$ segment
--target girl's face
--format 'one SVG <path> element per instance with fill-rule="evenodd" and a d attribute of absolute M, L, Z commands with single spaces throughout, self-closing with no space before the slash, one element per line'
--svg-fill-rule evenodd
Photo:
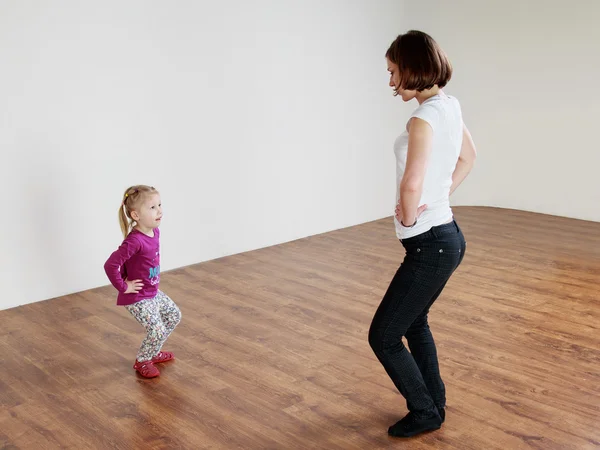
<path fill-rule="evenodd" d="M 145 196 L 140 202 L 139 205 L 135 210 L 131 211 L 131 217 L 143 231 L 148 231 L 159 227 L 162 219 L 162 208 L 160 195 L 157 193 Z"/>
<path fill-rule="evenodd" d="M 400 81 L 400 72 L 398 66 L 394 63 L 387 59 L 387 65 L 390 76 L 389 86 L 394 89 L 394 95 L 400 95 L 403 101 L 407 102 L 415 98 L 417 92 L 414 90 L 405 90 L 401 88 Z"/>

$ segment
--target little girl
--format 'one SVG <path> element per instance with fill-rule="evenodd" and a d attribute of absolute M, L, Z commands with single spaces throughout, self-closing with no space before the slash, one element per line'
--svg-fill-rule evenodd
<path fill-rule="evenodd" d="M 109 257 L 104 266 L 105 271 L 111 283 L 118 291 L 117 304 L 125 307 L 146 330 L 147 334 L 138 352 L 134 368 L 142 377 L 151 378 L 161 375 L 155 364 L 175 359 L 173 353 L 161 351 L 162 346 L 180 321 L 181 313 L 178 307 L 166 294 L 159 290 L 160 266 L 159 226 L 162 218 L 162 210 L 160 196 L 155 188 L 143 185 L 137 185 L 126 189 L 119 211 L 119 218 L 124 240 L 118 249 Z"/>

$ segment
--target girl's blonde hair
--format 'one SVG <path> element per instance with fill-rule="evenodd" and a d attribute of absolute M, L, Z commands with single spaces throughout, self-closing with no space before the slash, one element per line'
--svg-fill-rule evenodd
<path fill-rule="evenodd" d="M 129 187 L 125 190 L 120 208 L 118 214 L 120 226 L 125 239 L 129 235 L 135 224 L 135 220 L 132 219 L 131 212 L 136 210 L 139 206 L 141 202 L 147 195 L 159 193 L 154 187 L 144 185 L 137 185 Z"/>

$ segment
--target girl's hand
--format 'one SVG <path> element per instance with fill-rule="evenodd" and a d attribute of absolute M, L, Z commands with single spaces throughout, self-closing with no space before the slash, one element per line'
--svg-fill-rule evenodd
<path fill-rule="evenodd" d="M 134 280 L 132 281 L 128 280 L 124 280 L 127 285 L 127 289 L 125 292 L 126 294 L 131 293 L 135 293 L 139 292 L 142 288 L 143 284 L 142 280 L 137 279 L 139 280 Z"/>
<path fill-rule="evenodd" d="M 398 222 L 402 223 L 402 211 L 401 206 L 399 201 L 398 203 L 395 210 L 395 216 Z M 415 220 L 416 221 L 422 213 L 427 207 L 426 203 L 423 205 L 419 206 L 416 213 Z M 413 225 L 411 224 L 404 224 L 408 226 Z"/>

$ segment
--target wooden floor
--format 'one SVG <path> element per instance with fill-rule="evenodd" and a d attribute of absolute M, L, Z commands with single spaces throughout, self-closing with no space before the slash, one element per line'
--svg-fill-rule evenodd
<path fill-rule="evenodd" d="M 448 397 L 447 421 L 441 430 L 405 441 L 387 437 L 387 427 L 406 414 L 406 405 L 371 352 L 366 339 L 370 320 L 404 253 L 395 237 L 391 218 L 166 273 L 161 287 L 180 305 L 184 318 L 164 348 L 175 351 L 179 360 L 164 366 L 160 379 L 139 379 L 131 367 L 143 331 L 123 308 L 116 307 L 112 287 L 0 311 L 0 448 L 5 449 L 376 449 L 380 448 L 441 449 L 600 449 L 600 224 L 492 208 L 456 208 L 456 215 L 468 240 L 466 259 L 430 313 L 431 326 L 436 338 Z"/>

